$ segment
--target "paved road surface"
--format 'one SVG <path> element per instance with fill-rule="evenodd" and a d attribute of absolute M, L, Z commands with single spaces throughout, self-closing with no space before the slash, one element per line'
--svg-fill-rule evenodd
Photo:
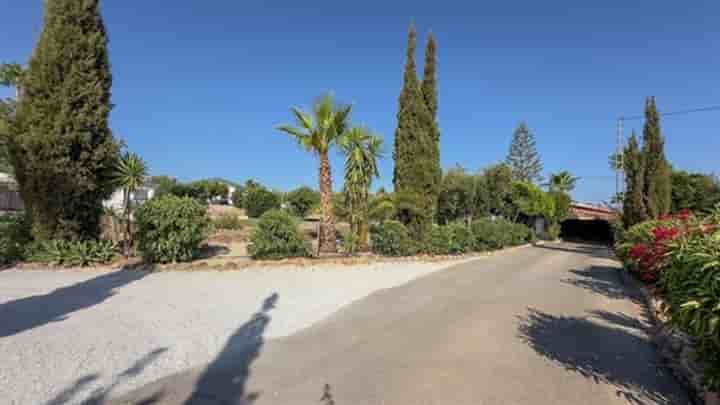
<path fill-rule="evenodd" d="M 282 296 L 269 295 L 251 318 L 241 325 L 221 353 L 211 364 L 160 380 L 116 400 L 120 404 L 320 404 L 354 405 L 391 404 L 493 405 L 498 404 L 596 405 L 615 404 L 689 404 L 686 393 L 661 365 L 645 334 L 643 311 L 637 300 L 621 285 L 616 273 L 616 263 L 608 258 L 605 248 L 578 244 L 551 244 L 540 247 L 528 248 L 460 265 L 416 280 L 406 285 L 377 292 L 347 307 L 319 324 L 286 338 L 267 340 L 262 335 L 272 320 L 273 310 L 283 305 Z"/>

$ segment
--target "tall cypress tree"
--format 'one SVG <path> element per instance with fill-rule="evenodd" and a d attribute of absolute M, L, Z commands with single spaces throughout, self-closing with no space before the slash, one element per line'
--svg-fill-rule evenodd
<path fill-rule="evenodd" d="M 437 43 L 432 33 L 430 33 L 428 39 L 425 53 L 424 74 L 421 88 L 425 104 L 431 117 L 430 124 L 428 128 L 428 134 L 430 134 L 434 142 L 433 154 L 429 158 L 435 166 L 436 174 L 436 187 L 431 191 L 438 199 L 443 176 L 440 160 L 440 131 L 438 121 L 438 99 L 437 76 Z"/>
<path fill-rule="evenodd" d="M 643 193 L 644 191 L 644 166 L 643 162 L 644 158 L 639 147 L 634 131 L 624 152 L 623 157 L 623 164 L 626 177 L 626 190 L 624 195 L 622 219 L 625 226 L 629 227 L 646 220 L 647 215 Z"/>
<path fill-rule="evenodd" d="M 649 216 L 655 218 L 669 213 L 672 203 L 671 180 L 671 169 L 664 153 L 664 140 L 661 131 L 659 114 L 657 110 L 654 97 L 647 97 L 645 111 L 645 122 L 643 132 L 644 178 L 643 193 L 645 200 L 645 205 Z"/>
<path fill-rule="evenodd" d="M 112 81 L 107 46 L 108 39 L 100 11 L 99 0 L 47 0 L 45 4 L 44 27 L 23 79 L 23 95 L 19 101 L 11 151 L 11 159 L 15 169 L 20 191 L 33 224 L 33 236 L 39 240 L 55 238 L 85 239 L 98 237 L 103 200 L 111 195 L 110 174 L 118 156 L 118 144 L 112 135 L 108 125 Z"/>
<path fill-rule="evenodd" d="M 431 193 L 427 190 L 435 190 L 437 186 L 437 169 L 433 155 L 436 143 L 428 132 L 432 119 L 425 103 L 417 77 L 415 58 L 416 46 L 416 32 L 413 24 L 408 35 L 407 58 L 405 68 L 403 86 L 399 99 L 399 108 L 397 116 L 398 126 L 396 130 L 393 157 L 395 161 L 394 176 L 394 187 L 400 202 L 398 209 L 398 219 L 410 227 L 414 233 L 422 237 L 426 235 L 431 225 L 437 202 L 436 194 Z"/>
<path fill-rule="evenodd" d="M 539 153 L 537 152 L 534 136 L 530 131 L 525 123 L 521 122 L 514 132 L 512 141 L 506 161 L 507 165 L 511 168 L 514 180 L 526 182 L 540 182 L 542 179 L 541 173 L 543 168 Z"/>

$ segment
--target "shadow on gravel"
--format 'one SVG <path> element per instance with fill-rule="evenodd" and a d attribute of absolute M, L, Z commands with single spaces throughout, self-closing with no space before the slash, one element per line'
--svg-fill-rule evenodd
<path fill-rule="evenodd" d="M 15 300 L 0 304 L 0 338 L 14 335 L 50 323 L 64 320 L 70 313 L 90 307 L 101 303 L 114 295 L 117 289 L 145 277 L 149 273 L 122 269 L 118 271 L 102 275 L 70 286 L 57 289 L 48 294 L 28 297 Z"/>
<path fill-rule="evenodd" d="M 129 368 L 119 375 L 111 385 L 94 390 L 89 400 L 82 403 L 86 405 L 99 405 L 103 403 L 114 388 L 124 383 L 128 380 L 141 374 L 145 368 L 151 364 L 167 350 L 167 348 L 159 348 L 147 354 L 137 361 Z M 74 384 L 61 392 L 45 405 L 63 405 L 71 401 L 89 385 L 99 378 L 100 374 L 91 374 L 77 380 Z M 157 394 L 150 398 L 135 404 L 150 405 L 160 399 L 161 394 Z"/>
<path fill-rule="evenodd" d="M 657 356 L 651 344 L 641 333 L 611 326 L 616 320 L 623 326 L 633 324 L 623 317 L 610 313 L 595 313 L 595 317 L 611 323 L 609 325 L 589 320 L 583 317 L 572 317 L 556 316 L 529 308 L 527 316 L 519 319 L 519 337 L 539 354 L 562 366 L 567 370 L 581 375 L 598 383 L 612 384 L 616 389 L 616 395 L 632 404 L 640 405 L 661 404 L 666 405 L 691 404 L 688 395 L 674 379 L 657 362 Z"/>
<path fill-rule="evenodd" d="M 210 363 L 199 379 L 190 398 L 186 401 L 184 405 L 194 405 L 215 403 L 222 404 L 235 404 L 240 405 L 253 403 L 260 396 L 261 392 L 247 392 L 246 384 L 250 374 L 250 367 L 252 363 L 259 355 L 264 342 L 264 333 L 270 322 L 269 312 L 274 309 L 279 297 L 277 292 L 265 299 L 260 309 L 229 338 L 220 354 Z"/>

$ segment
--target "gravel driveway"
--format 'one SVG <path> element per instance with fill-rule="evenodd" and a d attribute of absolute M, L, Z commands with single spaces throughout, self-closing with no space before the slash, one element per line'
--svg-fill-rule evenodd
<path fill-rule="evenodd" d="M 147 273 L 128 271 L 102 272 L 78 271 L 24 271 L 8 270 L 0 272 L 0 395 L 3 404 L 68 404 L 81 403 L 91 397 L 114 396 L 165 376 L 206 362 L 215 357 L 235 331 L 258 311 L 264 300 L 273 296 L 275 308 L 265 336 L 269 338 L 287 336 L 324 318 L 346 305 L 378 290 L 397 286 L 451 265 L 446 263 L 408 263 L 332 268 L 312 268 L 252 269 L 235 272 L 179 272 Z"/>

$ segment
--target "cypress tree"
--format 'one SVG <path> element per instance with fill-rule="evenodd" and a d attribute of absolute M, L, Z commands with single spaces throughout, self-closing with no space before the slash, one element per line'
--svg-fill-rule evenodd
<path fill-rule="evenodd" d="M 438 199 L 443 176 L 440 160 L 440 131 L 438 121 L 438 99 L 437 76 L 437 43 L 432 33 L 430 33 L 428 39 L 425 53 L 424 74 L 421 88 L 425 104 L 431 117 L 430 124 L 428 128 L 428 132 L 431 136 L 434 142 L 434 147 L 432 155 L 430 158 L 435 166 L 436 174 L 436 186 L 432 191 L 435 197 Z"/>
<path fill-rule="evenodd" d="M 112 168 L 117 160 L 119 147 L 107 125 L 111 106 L 111 78 L 106 31 L 100 11 L 99 0 L 47 0 L 45 4 L 44 27 L 23 78 L 23 93 L 18 105 L 18 111 L 10 154 L 21 194 L 33 224 L 33 235 L 38 241 L 55 238 L 86 239 L 98 237 L 103 202 L 112 192 L 110 177 Z"/>
<path fill-rule="evenodd" d="M 425 103 L 417 77 L 415 58 L 416 46 L 416 32 L 414 26 L 411 26 L 408 36 L 407 58 L 405 68 L 403 86 L 399 99 L 399 108 L 397 116 L 398 124 L 395 134 L 395 140 L 393 156 L 395 163 L 393 183 L 399 200 L 403 202 L 398 208 L 398 219 L 410 227 L 413 232 L 422 237 L 426 236 L 431 225 L 437 202 L 437 194 L 429 191 L 437 190 L 437 169 L 433 153 L 436 143 L 428 132 L 432 119 Z"/>
<path fill-rule="evenodd" d="M 506 161 L 507 165 L 510 166 L 514 180 L 525 182 L 540 182 L 542 179 L 541 173 L 543 168 L 539 153 L 537 152 L 534 136 L 530 131 L 525 123 L 522 121 L 514 132 L 510 148 Z"/>
<path fill-rule="evenodd" d="M 623 164 L 626 177 L 626 190 L 624 195 L 622 219 L 626 228 L 647 220 L 647 214 L 643 195 L 644 189 L 644 166 L 643 162 L 644 158 L 641 152 L 634 131 L 629 140 L 623 156 Z"/>
<path fill-rule="evenodd" d="M 644 179 L 644 189 L 643 194 L 648 215 L 653 218 L 670 213 L 672 201 L 671 180 L 671 169 L 664 153 L 664 140 L 661 131 L 659 114 L 657 110 L 654 97 L 647 97 L 645 111 L 645 121 L 643 133 Z"/>

